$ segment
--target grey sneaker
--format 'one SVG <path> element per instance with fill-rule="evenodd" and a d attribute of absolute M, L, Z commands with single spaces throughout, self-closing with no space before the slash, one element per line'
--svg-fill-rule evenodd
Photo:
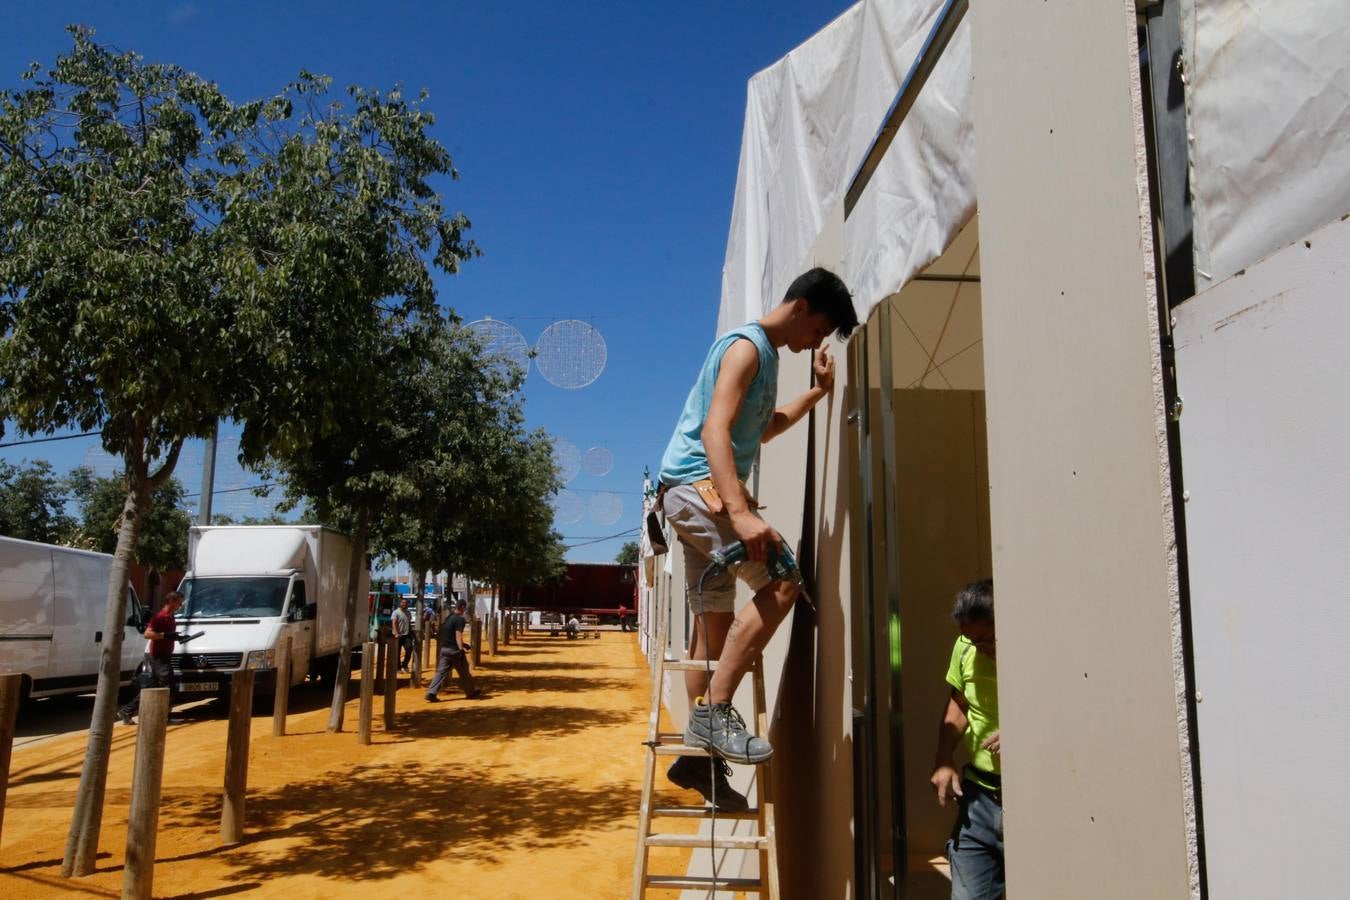
<path fill-rule="evenodd" d="M 773 750 L 767 740 L 749 733 L 742 718 L 730 702 L 709 705 L 697 702 L 691 711 L 684 737 L 685 745 L 706 749 L 712 754 L 732 762 L 747 764 L 760 764 L 772 758 Z"/>
<path fill-rule="evenodd" d="M 744 812 L 750 808 L 746 797 L 733 789 L 728 782 L 730 767 L 724 759 L 714 757 L 706 761 L 695 757 L 679 757 L 667 772 L 670 781 L 682 788 L 696 790 L 719 812 Z"/>

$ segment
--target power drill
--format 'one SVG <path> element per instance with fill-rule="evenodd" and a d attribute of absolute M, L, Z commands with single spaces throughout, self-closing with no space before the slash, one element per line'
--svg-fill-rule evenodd
<path fill-rule="evenodd" d="M 765 564 L 768 572 L 774 580 L 789 580 L 801 585 L 802 579 L 794 556 L 785 543 L 775 544 L 770 543 Z M 711 555 L 712 562 L 721 569 L 725 569 L 748 558 L 747 550 L 743 542 L 737 541 L 718 551 L 714 551 Z"/>

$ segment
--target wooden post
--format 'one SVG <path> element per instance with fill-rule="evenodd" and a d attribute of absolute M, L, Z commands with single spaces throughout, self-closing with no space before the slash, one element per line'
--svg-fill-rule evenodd
<path fill-rule="evenodd" d="M 472 662 L 472 668 L 477 669 L 481 662 L 481 649 L 482 623 L 480 619 L 476 618 L 472 622 L 471 626 Z"/>
<path fill-rule="evenodd" d="M 3 822 L 14 734 L 23 676 L 19 674 L 0 675 L 0 837 L 3 833 Z"/>
<path fill-rule="evenodd" d="M 489 639 L 489 648 L 491 655 L 496 656 L 498 653 L 498 617 L 495 611 L 491 615 L 488 621 Z"/>
<path fill-rule="evenodd" d="M 392 636 L 387 639 L 388 648 L 386 654 L 384 701 L 384 727 L 386 731 L 392 730 L 394 726 L 398 670 L 398 638 Z"/>
<path fill-rule="evenodd" d="M 376 651 L 377 655 L 375 661 L 374 672 L 381 677 L 376 679 L 375 689 L 376 694 L 382 695 L 384 685 L 383 674 L 386 662 L 387 640 L 382 637 L 377 636 Z"/>
<path fill-rule="evenodd" d="M 509 611 L 502 614 L 502 636 L 504 645 L 509 645 L 512 640 L 512 636 L 511 615 Z"/>
<path fill-rule="evenodd" d="M 127 833 L 122 894 L 123 900 L 147 900 L 151 897 L 161 791 L 167 719 L 169 710 L 169 689 L 165 687 L 143 689 L 139 696 L 139 717 Z"/>
<path fill-rule="evenodd" d="M 376 646 L 374 642 L 366 642 L 363 647 L 358 735 L 358 744 L 369 745 L 371 742 L 371 722 L 373 710 L 373 693 L 376 656 Z"/>
<path fill-rule="evenodd" d="M 238 843 L 242 840 L 244 820 L 254 680 L 254 670 L 242 670 L 234 674 L 232 681 L 225 766 L 225 777 L 221 824 L 221 836 L 224 843 Z"/>
<path fill-rule="evenodd" d="M 422 660 L 421 645 L 422 643 L 419 635 L 413 642 L 412 654 L 410 662 L 410 683 L 413 688 L 418 688 L 422 687 L 421 670 Z"/>
<path fill-rule="evenodd" d="M 292 647 L 292 636 L 288 635 L 282 640 L 278 651 L 281 655 L 277 661 L 276 672 L 276 680 L 273 709 L 272 733 L 275 738 L 286 735 L 286 720 L 288 713 L 288 705 L 292 665 L 291 653 Z"/>

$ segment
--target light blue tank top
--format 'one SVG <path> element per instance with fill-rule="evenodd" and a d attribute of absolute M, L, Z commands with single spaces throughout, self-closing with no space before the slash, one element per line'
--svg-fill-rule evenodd
<path fill-rule="evenodd" d="M 679 421 L 664 454 L 660 470 L 660 480 L 667 485 L 686 484 L 711 476 L 701 437 L 701 431 L 709 409 L 723 356 L 735 341 L 745 339 L 751 341 L 758 351 L 759 365 L 731 429 L 733 454 L 738 477 L 742 480 L 747 479 L 760 445 L 762 435 L 772 417 L 776 404 L 779 356 L 759 323 L 752 323 L 726 333 L 717 339 L 710 350 L 697 380 L 689 394 Z"/>

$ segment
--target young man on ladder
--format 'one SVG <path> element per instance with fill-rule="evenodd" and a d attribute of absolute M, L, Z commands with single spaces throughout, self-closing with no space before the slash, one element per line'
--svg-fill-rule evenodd
<path fill-rule="evenodd" d="M 663 457 L 660 473 L 663 510 L 684 548 L 686 581 L 694 618 L 689 660 L 718 660 L 715 672 L 686 671 L 691 713 L 684 740 L 687 745 L 707 749 L 716 760 L 712 767 L 694 757 L 680 756 L 667 773 L 676 785 L 697 790 L 719 810 L 745 811 L 747 799 L 729 787 L 727 761 L 756 765 L 770 759 L 773 749 L 764 737 L 750 734 L 731 701 L 737 687 L 800 594 L 797 581 L 773 578 L 766 563 L 784 551 L 780 534 L 760 517 L 744 484 L 760 446 L 793 425 L 832 390 L 836 364 L 825 349 L 814 360 L 815 385 L 791 402 L 777 407 L 778 351 L 785 346 L 793 353 L 818 349 L 831 331 L 845 339 L 858 324 L 850 294 L 841 279 L 819 267 L 794 280 L 781 303 L 760 320 L 724 334 L 712 345 Z M 753 601 L 734 615 L 735 580 L 739 576 L 754 592 Z M 711 563 L 739 543 L 745 547 L 744 561 L 724 569 Z"/>

